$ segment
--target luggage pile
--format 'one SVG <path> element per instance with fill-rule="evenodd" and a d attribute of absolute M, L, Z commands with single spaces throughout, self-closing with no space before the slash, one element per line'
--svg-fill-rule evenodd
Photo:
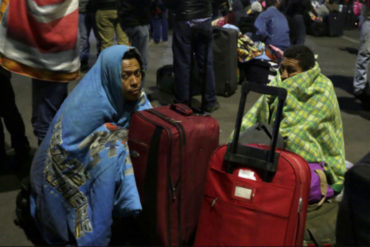
<path fill-rule="evenodd" d="M 219 146 L 219 126 L 217 120 L 210 116 L 194 114 L 190 108 L 182 104 L 168 105 L 134 113 L 129 126 L 136 126 L 130 129 L 128 142 L 138 188 L 143 208 L 142 214 L 131 221 L 129 226 L 134 234 L 126 240 L 132 245 L 183 246 L 302 246 L 304 236 L 310 185 L 310 169 L 306 161 L 298 155 L 277 147 L 282 110 L 287 90 L 259 84 L 246 82 L 243 85 L 233 141 L 229 144 Z M 250 140 L 249 144 L 239 144 L 239 131 L 247 94 L 251 91 L 262 94 L 268 94 L 278 97 L 280 103 L 269 145 L 263 144 Z"/>

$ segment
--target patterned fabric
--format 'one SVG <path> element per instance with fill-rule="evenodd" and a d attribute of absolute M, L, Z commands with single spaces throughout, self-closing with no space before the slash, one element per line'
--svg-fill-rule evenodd
<path fill-rule="evenodd" d="M 67 82 L 78 78 L 80 62 L 79 60 L 78 33 L 78 1 L 74 0 L 2 0 L 0 4 L 0 65 L 13 72 L 39 79 L 53 81 Z"/>
<path fill-rule="evenodd" d="M 237 46 L 238 60 L 240 63 L 244 63 L 249 61 L 263 54 L 265 49 L 265 47 L 264 43 L 258 42 L 253 42 L 248 36 L 244 34 L 240 34 L 238 38 Z"/>
<path fill-rule="evenodd" d="M 286 88 L 288 91 L 287 99 L 283 111 L 283 118 L 280 127 L 280 133 L 284 138 L 286 142 L 286 149 L 298 154 L 304 158 L 309 162 L 318 162 L 323 161 L 328 164 L 326 172 L 332 188 L 337 192 L 341 192 L 345 170 L 345 155 L 343 133 L 341 115 L 335 92 L 331 81 L 321 73 L 318 63 L 312 69 L 294 76 L 282 81 L 279 75 L 268 85 Z M 241 132 L 257 123 L 267 123 L 272 125 L 274 119 L 277 106 L 277 100 L 264 94 L 247 113 L 243 118 Z M 271 111 L 271 119 L 269 122 L 270 116 Z"/>
<path fill-rule="evenodd" d="M 110 238 L 110 229 L 112 221 L 112 214 L 118 216 L 124 216 L 138 213 L 141 209 L 140 199 L 137 190 L 127 143 L 127 134 L 131 112 L 151 108 L 150 104 L 143 92 L 138 102 L 125 102 L 123 97 L 121 77 L 121 64 L 122 58 L 129 46 L 110 46 L 102 52 L 94 65 L 66 99 L 54 118 L 46 136 L 34 157 L 30 173 L 31 181 L 31 214 L 35 220 L 44 239 L 47 243 L 52 245 L 67 244 L 87 246 L 103 246 L 108 245 Z"/>

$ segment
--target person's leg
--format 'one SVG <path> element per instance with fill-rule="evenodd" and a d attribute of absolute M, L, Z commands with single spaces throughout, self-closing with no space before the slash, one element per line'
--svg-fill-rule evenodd
<path fill-rule="evenodd" d="M 5 163 L 5 161 L 7 157 L 5 147 L 5 138 L 3 126 L 1 117 L 0 119 L 0 164 Z"/>
<path fill-rule="evenodd" d="M 97 25 L 95 15 L 95 11 L 90 11 L 89 13 L 88 11 L 89 20 L 90 18 L 91 27 L 90 27 L 93 31 L 93 33 L 95 37 L 96 41 L 97 56 L 97 58 L 101 50 L 101 43 L 100 38 L 98 34 Z"/>
<path fill-rule="evenodd" d="M 117 42 L 117 44 L 125 45 L 129 45 L 129 39 L 127 34 L 123 31 L 119 21 L 118 15 L 116 10 L 115 12 L 115 20 L 114 25 L 115 31 Z"/>
<path fill-rule="evenodd" d="M 88 68 L 89 52 L 90 47 L 89 42 L 89 33 L 90 33 L 88 16 L 84 13 L 80 13 L 79 16 L 79 28 L 80 48 L 80 55 L 81 67 L 81 71 L 87 71 Z"/>
<path fill-rule="evenodd" d="M 303 16 L 301 14 L 297 14 L 293 16 L 291 20 L 292 24 L 292 28 L 290 30 L 294 32 L 294 36 L 292 40 L 293 41 L 292 45 L 303 45 L 305 41 L 305 37 L 306 33 L 305 25 Z"/>
<path fill-rule="evenodd" d="M 149 25 L 140 25 L 142 26 L 131 27 L 127 28 L 124 30 L 129 38 L 131 45 L 138 49 L 142 57 L 143 61 L 143 69 L 146 70 L 147 66 L 148 47 L 149 41 Z"/>
<path fill-rule="evenodd" d="M 173 24 L 173 40 L 172 44 L 173 58 L 174 71 L 175 79 L 175 88 L 174 103 L 181 103 L 190 105 L 190 90 L 189 86 L 190 82 L 191 62 L 192 55 L 191 38 L 191 33 L 190 26 L 184 21 L 175 21 Z"/>
<path fill-rule="evenodd" d="M 155 43 L 159 43 L 161 39 L 161 19 L 157 18 L 152 18 L 151 22 L 152 24 L 152 36 Z"/>
<path fill-rule="evenodd" d="M 362 94 L 366 87 L 367 81 L 368 80 L 367 75 L 368 66 L 370 61 L 370 21 L 364 21 L 362 24 L 361 30 L 360 41 L 360 45 L 355 66 L 355 71 L 353 85 L 354 89 L 354 93 L 356 96 Z"/>
<path fill-rule="evenodd" d="M 0 84 L 0 88 L 1 96 L 0 94 L 1 102 L 1 109 L 0 116 L 2 116 L 5 125 L 10 134 L 11 140 L 11 144 L 14 149 L 17 156 L 24 156 L 26 159 L 30 149 L 28 140 L 25 134 L 25 126 L 15 101 L 15 96 L 10 80 L 10 76 L 3 76 L 3 74 L 0 74 L 2 76 Z"/>
<path fill-rule="evenodd" d="M 194 40 L 196 57 L 199 68 L 199 72 L 201 80 L 201 82 L 206 84 L 202 86 L 203 90 L 202 108 L 206 111 L 211 112 L 218 109 L 219 105 L 217 101 L 216 94 L 215 82 L 213 64 L 212 36 L 212 31 L 211 20 L 197 24 L 194 28 L 196 28 L 196 39 Z"/>
<path fill-rule="evenodd" d="M 161 31 L 162 35 L 162 41 L 164 41 L 164 42 L 168 41 L 168 11 L 166 8 L 162 14 L 161 22 L 162 32 Z"/>
<path fill-rule="evenodd" d="M 116 10 L 97 10 L 95 15 L 96 21 L 96 26 L 99 39 L 101 43 L 101 51 L 110 46 L 113 45 L 114 41 L 114 31 L 115 33 L 114 24 L 115 20 L 114 18 L 114 14 Z M 112 17 L 113 14 L 113 19 Z"/>
<path fill-rule="evenodd" d="M 46 134 L 50 124 L 53 118 L 66 97 L 68 90 L 68 84 L 49 81 L 44 81 L 36 79 L 32 79 L 32 122 L 33 130 L 35 135 L 38 139 L 39 145 Z"/>

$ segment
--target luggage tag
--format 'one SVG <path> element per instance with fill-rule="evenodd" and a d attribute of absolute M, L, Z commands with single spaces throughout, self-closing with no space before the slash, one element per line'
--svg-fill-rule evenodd
<path fill-rule="evenodd" d="M 261 179 L 258 174 L 254 170 L 246 168 L 240 168 L 234 170 L 233 175 L 237 177 L 238 179 L 234 184 L 233 198 L 244 201 L 252 201 L 254 197 L 256 189 L 255 188 L 255 183 L 261 181 Z"/>

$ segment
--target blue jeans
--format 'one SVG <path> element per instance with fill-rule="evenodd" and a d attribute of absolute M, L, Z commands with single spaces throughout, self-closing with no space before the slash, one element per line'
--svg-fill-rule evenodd
<path fill-rule="evenodd" d="M 100 42 L 97 38 L 95 23 L 95 14 L 90 12 L 86 12 L 88 13 L 80 13 L 79 16 L 79 29 L 80 51 L 80 59 L 81 61 L 85 61 L 87 62 L 89 58 L 90 45 L 89 38 L 91 31 L 92 30 L 97 41 L 97 51 L 99 55 L 100 49 Z"/>
<path fill-rule="evenodd" d="M 39 145 L 44 138 L 48 130 L 50 124 L 60 107 L 67 95 L 68 91 L 68 83 L 61 83 L 48 81 L 44 81 L 36 79 L 32 79 L 32 118 L 31 120 L 35 136 L 38 138 Z"/>
<path fill-rule="evenodd" d="M 165 10 L 162 14 L 161 18 L 152 18 L 152 33 L 153 39 L 155 43 L 159 43 L 161 40 L 162 38 L 162 41 L 167 41 L 168 39 L 168 10 Z"/>
<path fill-rule="evenodd" d="M 370 84 L 367 77 L 367 73 L 368 67 L 370 60 L 370 20 L 364 20 L 361 25 L 360 41 L 360 45 L 355 66 L 355 71 L 353 84 L 354 90 L 354 94 L 356 95 L 361 94 L 364 89 L 365 91 L 366 83 L 370 89 Z"/>
<path fill-rule="evenodd" d="M 192 63 L 192 54 L 194 54 L 199 69 L 200 81 L 204 84 L 200 87 L 203 89 L 202 96 L 202 106 L 212 106 L 217 102 L 215 86 L 215 82 L 213 66 L 212 35 L 211 19 L 203 22 L 199 22 L 175 21 L 173 35 L 173 44 L 172 44 L 174 68 L 175 80 L 175 96 L 174 101 L 177 103 L 182 103 L 190 105 L 190 83 Z"/>
<path fill-rule="evenodd" d="M 143 69 L 146 70 L 147 66 L 148 47 L 149 41 L 149 25 L 140 25 L 142 26 L 129 27 L 125 28 L 124 31 L 127 35 L 132 46 L 136 48 L 140 53 L 142 57 L 143 61 Z"/>

